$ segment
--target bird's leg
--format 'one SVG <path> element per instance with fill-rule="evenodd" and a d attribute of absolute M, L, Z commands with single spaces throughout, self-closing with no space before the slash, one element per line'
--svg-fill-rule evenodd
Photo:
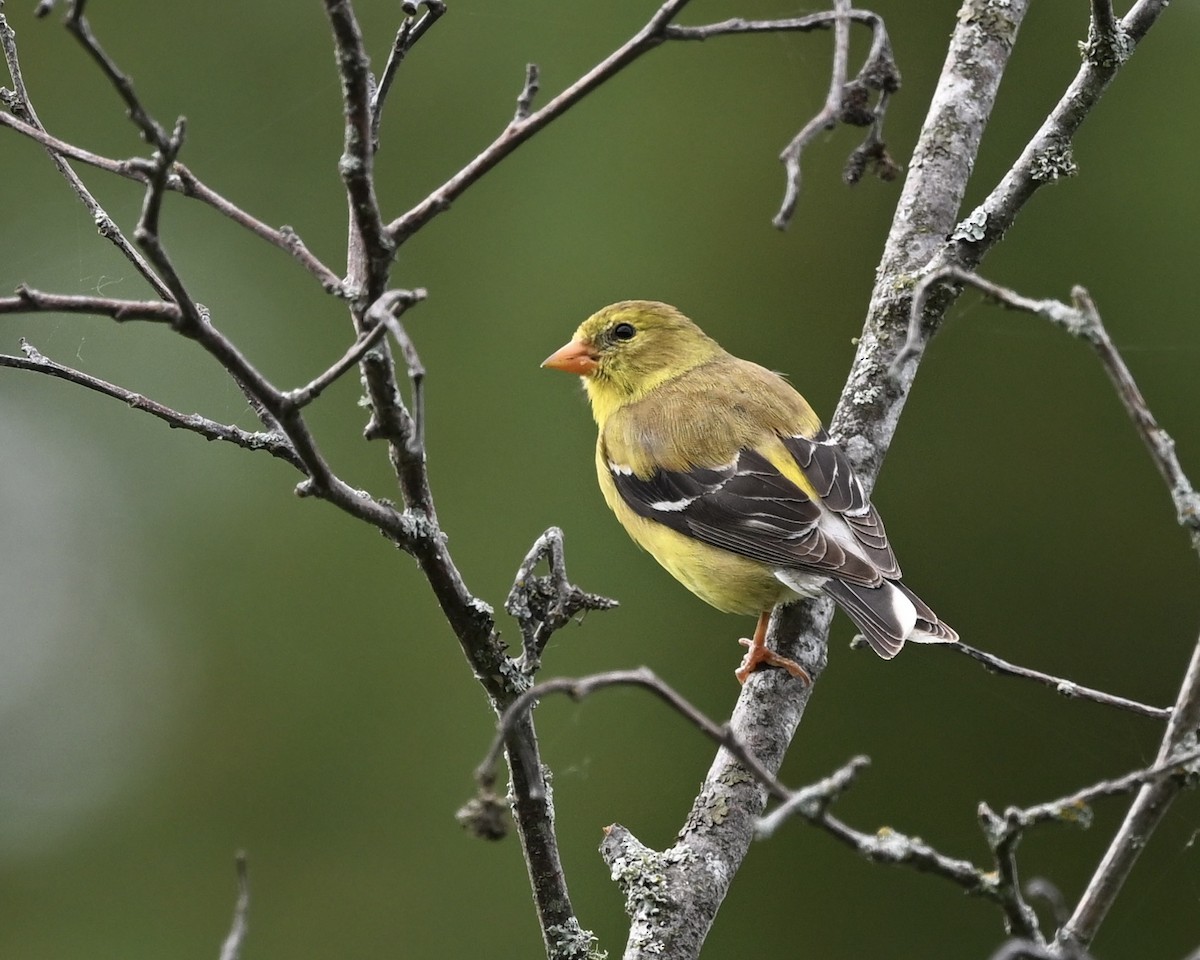
<path fill-rule="evenodd" d="M 801 665 L 770 650 L 765 643 L 771 610 L 761 613 L 752 639 L 739 638 L 739 643 L 748 648 L 746 653 L 735 673 L 739 683 L 744 684 L 749 676 L 763 663 L 785 669 L 794 677 L 801 679 L 807 684 L 811 685 L 811 677 Z"/>

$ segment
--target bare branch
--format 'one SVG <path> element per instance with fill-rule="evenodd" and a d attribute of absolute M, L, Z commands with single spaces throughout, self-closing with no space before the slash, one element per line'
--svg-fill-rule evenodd
<path fill-rule="evenodd" d="M 1177 521 L 1189 534 L 1193 548 L 1200 554 L 1200 497 L 1183 471 L 1175 452 L 1174 440 L 1158 425 L 1132 375 L 1108 333 L 1090 296 L 1082 286 L 1073 287 L 1071 305 L 1053 300 L 1033 300 L 960 268 L 944 265 L 929 271 L 914 288 L 908 337 L 892 368 L 899 369 L 907 358 L 916 355 L 921 337 L 921 322 L 934 287 L 948 282 L 973 286 L 1008 307 L 1043 317 L 1067 332 L 1088 342 L 1096 352 L 1120 399 L 1169 489 L 1176 511 Z"/>
<path fill-rule="evenodd" d="M 412 3 L 412 11 L 407 13 L 398 29 L 382 74 L 374 90 L 370 104 L 372 149 L 377 151 L 379 147 L 379 132 L 384 106 L 397 72 L 406 55 L 428 30 L 446 11 L 446 4 L 441 0 L 422 0 L 425 11 L 420 18 L 414 17 L 418 4 Z"/>
<path fill-rule="evenodd" d="M 742 782 L 749 773 L 757 788 L 783 802 L 770 816 L 752 822 L 757 836 L 770 836 L 786 817 L 797 814 L 873 862 L 899 864 L 944 877 L 967 892 L 1004 904 L 993 877 L 966 861 L 943 855 L 923 841 L 886 828 L 872 835 L 855 830 L 828 813 L 828 807 L 846 790 L 869 760 L 857 756 L 832 775 L 796 792 L 785 787 L 728 725 L 717 724 L 647 668 L 608 672 L 580 678 L 559 678 L 536 684 L 511 702 L 500 718 L 497 735 L 475 774 L 480 789 L 472 810 L 484 809 L 495 796 L 496 767 L 507 736 L 527 716 L 532 705 L 550 694 L 565 694 L 575 701 L 612 686 L 636 686 L 650 691 L 722 748 L 742 773 L 726 773 L 732 783 Z M 661 853 L 647 849 L 624 828 L 616 824 L 607 829 L 601 853 L 630 898 L 629 909 L 635 910 L 636 892 L 643 889 L 646 870 L 670 873 L 653 902 L 640 904 L 650 911 L 643 916 L 635 914 L 631 942 L 645 932 L 638 924 L 653 930 L 664 921 L 659 908 L 686 899 L 688 886 L 696 882 L 687 869 L 690 858 L 677 845 Z M 726 800 L 710 795 L 704 799 L 725 812 L 718 822 L 733 814 Z M 661 929 L 648 939 L 662 945 Z M 711 826 L 715 825 L 710 814 L 706 818 Z"/>
<path fill-rule="evenodd" d="M 37 372 L 70 382 L 121 401 L 134 409 L 148 413 L 172 427 L 196 433 L 208 439 L 228 442 L 248 450 L 261 450 L 296 467 L 301 467 L 301 461 L 285 437 L 275 433 L 251 433 L 230 425 L 225 425 L 196 414 L 183 414 L 137 393 L 56 362 L 44 356 L 22 338 L 21 345 L 25 357 L 0 355 L 0 366 Z"/>
<path fill-rule="evenodd" d="M 1003 817 L 998 816 L 985 804 L 980 805 L 980 816 L 990 840 L 993 835 L 999 839 L 1022 832 L 1032 826 L 1051 821 L 1086 827 L 1090 826 L 1092 817 L 1089 805 L 1097 800 L 1131 793 L 1142 786 L 1157 783 L 1180 776 L 1200 761 L 1200 748 L 1195 747 L 1185 750 L 1175 750 L 1165 760 L 1116 778 L 1106 779 L 1063 797 L 1024 808 L 1008 807 Z"/>
<path fill-rule="evenodd" d="M 780 155 L 786 170 L 786 190 L 781 206 L 773 221 L 776 228 L 783 229 L 791 221 L 799 195 L 801 173 L 800 162 L 802 151 L 819 132 L 835 128 L 842 109 L 842 97 L 847 77 L 849 46 L 849 21 L 847 14 L 850 7 L 850 0 L 835 0 L 835 33 L 833 63 L 829 91 L 823 108 L 797 134 Z"/>
<path fill-rule="evenodd" d="M 151 117 L 140 101 L 129 77 L 123 73 L 103 49 L 94 35 L 84 14 L 85 0 L 72 0 L 69 6 L 65 24 L 68 30 L 79 42 L 99 67 L 126 105 L 128 116 L 139 129 L 144 140 L 157 151 L 164 153 L 169 151 L 173 137 Z"/>
<path fill-rule="evenodd" d="M 524 99 L 532 99 L 528 75 L 515 118 L 485 150 L 411 210 L 388 224 L 387 230 L 398 246 L 451 205 L 454 200 L 526 140 L 645 53 L 668 40 L 703 40 L 717 36 L 742 33 L 805 32 L 835 25 L 839 38 L 847 31 L 849 22 L 861 22 L 872 27 L 874 40 L 866 62 L 853 83 L 846 85 L 845 59 L 849 41 L 839 40 L 835 57 L 842 67 L 834 71 L 839 109 L 826 118 L 824 110 L 806 126 L 782 155 L 789 169 L 788 199 L 775 222 L 780 227 L 788 221 L 798 187 L 798 151 L 818 132 L 838 121 L 872 126 L 866 142 L 855 153 L 848 168 L 859 172 L 846 177 L 853 182 L 870 163 L 887 180 L 898 172 L 880 138 L 886 95 L 882 96 L 875 109 L 864 113 L 864 92 L 868 87 L 888 93 L 898 89 L 899 79 L 882 19 L 872 12 L 850 9 L 849 0 L 836 0 L 838 12 L 768 21 L 735 19 L 702 26 L 680 26 L 673 22 L 690 0 L 667 0 L 637 34 L 535 113 L 524 110 Z M 847 112 L 844 88 L 854 105 Z"/>
<path fill-rule="evenodd" d="M 531 706 L 548 695 L 562 693 L 577 701 L 599 690 L 614 686 L 635 686 L 648 690 L 683 716 L 709 738 L 721 746 L 778 799 L 787 800 L 792 794 L 760 762 L 726 726 L 718 725 L 646 667 L 634 670 L 614 671 L 577 678 L 558 678 L 533 685 L 512 701 L 500 717 L 497 734 L 484 760 L 475 771 L 476 781 L 487 791 L 495 785 L 495 771 L 506 734 L 527 714 Z"/>
<path fill-rule="evenodd" d="M 1056 945 L 1065 956 L 1090 945 L 1147 842 L 1184 784 L 1184 780 L 1161 768 L 1195 762 L 1197 738 L 1200 727 L 1200 639 L 1193 650 L 1167 730 L 1160 745 L 1154 768 L 1149 771 L 1156 778 L 1147 780 L 1139 791 L 1124 820 L 1068 921 L 1059 931 Z"/>
<path fill-rule="evenodd" d="M 373 172 L 374 139 L 373 134 L 372 86 L 368 59 L 359 27 L 350 0 L 325 0 L 325 8 L 332 28 L 341 83 L 345 124 L 344 149 L 338 165 L 348 198 L 353 228 L 361 241 L 371 275 L 369 284 L 354 295 L 372 297 L 374 283 L 383 281 L 394 254 L 394 243 L 384 227 L 375 191 Z"/>
<path fill-rule="evenodd" d="M 100 235 L 108 239 L 146 280 L 155 292 L 164 299 L 170 299 L 170 290 L 146 260 L 126 238 L 116 224 L 94 197 L 67 161 L 55 149 L 47 147 L 50 158 L 90 215 Z M 0 9 L 0 42 L 13 83 L 15 98 L 9 108 L 35 130 L 44 130 L 30 99 L 23 78 L 15 42 L 15 34 L 9 25 L 2 9 Z"/>
<path fill-rule="evenodd" d="M 270 227 L 205 184 L 184 164 L 177 162 L 173 165 L 166 183 L 167 188 L 207 204 L 229 219 L 262 239 L 288 253 L 302 266 L 319 281 L 326 291 L 337 296 L 345 296 L 340 278 L 308 249 L 295 230 L 289 226 L 283 226 L 277 229 Z"/>
<path fill-rule="evenodd" d="M 799 17 L 770 20 L 748 20 L 737 18 L 701 26 L 669 25 L 666 32 L 669 40 L 703 40 L 723 35 L 797 31 L 801 33 L 835 26 L 835 53 L 830 90 L 823 110 L 807 124 L 781 155 L 788 170 L 785 198 L 774 221 L 778 228 L 785 228 L 790 221 L 798 198 L 801 153 L 806 145 L 822 130 L 832 129 L 838 122 L 870 128 L 864 142 L 851 153 L 842 176 L 847 184 L 857 183 L 868 169 L 884 180 L 894 179 L 901 170 L 890 157 L 882 137 L 882 126 L 890 94 L 899 89 L 900 77 L 883 19 L 871 11 L 850 8 L 848 3 L 838 2 L 836 10 Z M 868 25 L 872 32 L 872 45 L 856 77 L 847 83 L 848 32 L 843 29 L 848 21 Z M 871 90 L 880 94 L 874 108 L 868 108 Z"/>
<path fill-rule="evenodd" d="M 1167 719 L 1171 714 L 1170 708 L 1155 707 L 1078 684 L 1070 680 L 1014 664 L 999 657 L 961 642 L 949 644 L 938 644 L 937 646 L 955 650 L 979 662 L 990 672 L 1000 675 L 1029 679 L 1052 688 L 1065 697 L 1081 699 L 1111 706 L 1141 715 L 1158 719 Z"/>
<path fill-rule="evenodd" d="M 403 357 L 409 377 L 411 389 L 412 429 L 407 438 L 410 453 L 416 457 L 425 458 L 425 418 L 424 385 L 426 370 L 419 357 L 414 343 L 399 320 L 399 312 L 389 311 L 383 316 L 383 321 L 395 339 Z"/>
<path fill-rule="evenodd" d="M 566 574 L 562 530 L 552 526 L 537 539 L 521 563 L 505 603 L 505 611 L 518 620 L 523 638 L 523 654 L 517 664 L 523 672 L 531 676 L 539 670 L 542 652 L 553 633 L 570 621 L 576 614 L 590 610 L 603 610 L 617 607 L 617 601 L 581 590 L 569 581 Z M 545 558 L 550 571 L 548 576 L 535 576 L 532 571 Z"/>
<path fill-rule="evenodd" d="M 508 124 L 496 139 L 475 158 L 408 212 L 388 224 L 387 231 L 398 246 L 438 215 L 447 210 L 455 199 L 528 139 L 628 65 L 665 40 L 665 28 L 691 0 L 667 0 L 633 37 L 541 108 L 522 119 L 516 119 Z"/>
<path fill-rule="evenodd" d="M 1014 164 L 988 196 L 953 232 L 949 243 L 930 266 L 936 268 L 945 263 L 969 269 L 978 265 L 984 255 L 1007 231 L 1024 205 L 1039 188 L 1062 177 L 1072 175 L 1076 169 L 1071 150 L 1072 140 L 1080 125 L 1097 103 L 1121 67 L 1167 6 L 1167 0 L 1139 0 L 1116 26 L 1120 38 L 1121 56 L 1112 55 L 1102 50 L 1084 50 L 1087 58 L 1061 98 Z"/>
<path fill-rule="evenodd" d="M 57 138 L 35 124 L 27 123 L 10 114 L 0 112 L 0 125 L 6 126 L 18 133 L 41 144 L 54 154 L 67 158 L 78 160 L 90 166 L 131 179 L 145 181 L 145 175 L 136 169 L 131 161 L 120 161 L 101 156 Z"/>
<path fill-rule="evenodd" d="M 72 313 L 107 316 L 117 321 L 143 320 L 177 325 L 180 321 L 181 313 L 177 305 L 168 301 L 133 301 L 95 296 L 54 294 L 32 289 L 22 284 L 16 288 L 16 297 L 0 298 L 0 314 L 36 313 L 41 312 Z"/>
<path fill-rule="evenodd" d="M 305 386 L 288 392 L 285 397 L 292 406 L 301 408 L 311 403 L 343 375 L 360 362 L 364 355 L 384 337 L 390 328 L 387 323 L 378 323 L 359 335 L 357 339 L 333 365 Z M 388 296 L 386 308 L 394 318 L 426 297 L 426 292 L 422 287 L 411 291 L 393 291 Z"/>
<path fill-rule="evenodd" d="M 848 8 L 844 10 L 819 12 L 798 17 L 761 20 L 750 20 L 738 17 L 703 25 L 690 25 L 670 24 L 663 30 L 668 40 L 702 41 L 726 35 L 798 32 L 803 33 L 831 28 L 840 18 L 871 27 L 874 37 L 872 53 L 868 55 L 868 61 L 876 56 L 875 47 L 887 46 L 887 36 L 883 20 L 879 15 L 867 10 Z"/>
<path fill-rule="evenodd" d="M 182 163 L 175 162 L 165 183 L 166 188 L 207 204 L 234 222 L 275 246 L 290 254 L 321 283 L 326 291 L 339 296 L 342 292 L 341 280 L 312 254 L 293 229 L 286 226 L 277 230 L 265 224 L 206 185 Z M 153 165 L 142 159 L 116 160 L 96 154 L 55 137 L 39 127 L 24 122 L 9 114 L 0 113 L 0 124 L 40 143 L 55 155 L 77 160 L 88 165 L 139 183 L 147 185 Z"/>
<path fill-rule="evenodd" d="M 165 249 L 159 231 L 162 202 L 169 171 L 182 147 L 186 126 L 185 120 L 181 116 L 162 148 L 155 150 L 152 171 L 148 179 L 141 212 L 134 234 L 135 239 L 166 284 L 173 299 L 181 310 L 181 320 L 178 329 L 186 333 L 204 325 L 202 309 L 193 301 Z"/>
<path fill-rule="evenodd" d="M 869 757 L 860 755 L 853 758 L 841 768 L 822 780 L 793 792 L 787 799 L 769 814 L 760 818 L 755 828 L 756 838 L 769 839 L 785 821 L 798 814 L 812 822 L 818 822 L 823 818 L 828 807 L 856 781 L 859 772 L 869 764 Z"/>
<path fill-rule="evenodd" d="M 248 867 L 245 852 L 239 851 L 235 859 L 237 878 L 237 896 L 231 928 L 222 946 L 219 960 L 239 960 L 248 930 L 249 892 Z"/>

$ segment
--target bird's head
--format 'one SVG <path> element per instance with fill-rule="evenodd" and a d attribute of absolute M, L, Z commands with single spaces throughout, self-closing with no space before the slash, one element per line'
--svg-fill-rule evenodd
<path fill-rule="evenodd" d="M 675 308 L 667 304 L 654 301 L 630 300 L 607 306 L 588 318 L 576 331 L 572 340 L 545 360 L 541 366 L 581 375 L 595 412 L 600 417 L 604 408 L 619 406 L 639 399 L 657 386 L 721 355 L 722 348 Z"/>

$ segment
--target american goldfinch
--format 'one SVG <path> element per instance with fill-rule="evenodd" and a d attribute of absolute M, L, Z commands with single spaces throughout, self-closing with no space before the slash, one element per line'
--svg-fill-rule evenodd
<path fill-rule="evenodd" d="M 804 669 L 766 648 L 765 637 L 771 609 L 782 603 L 826 593 L 847 613 L 879 656 L 892 659 L 907 640 L 952 643 L 959 638 L 904 583 L 880 519 L 841 448 L 831 441 L 811 407 L 782 377 L 754 363 L 732 356 L 674 307 L 654 301 L 623 301 L 601 309 L 578 328 L 572 340 L 544 361 L 543 366 L 580 375 L 599 431 L 595 465 L 604 499 L 631 537 L 694 594 L 724 612 L 760 615 L 737 676 L 742 683 L 760 663 L 780 666 L 807 680 Z"/>

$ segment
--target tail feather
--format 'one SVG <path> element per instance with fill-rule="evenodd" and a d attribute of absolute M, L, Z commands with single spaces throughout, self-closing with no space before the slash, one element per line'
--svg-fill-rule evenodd
<path fill-rule="evenodd" d="M 940 621 L 929 607 L 900 582 L 886 580 L 875 586 L 855 584 L 831 578 L 821 587 L 855 623 L 876 653 L 884 659 L 891 659 L 899 652 L 906 640 L 921 642 L 956 642 L 959 638 L 955 631 Z"/>

